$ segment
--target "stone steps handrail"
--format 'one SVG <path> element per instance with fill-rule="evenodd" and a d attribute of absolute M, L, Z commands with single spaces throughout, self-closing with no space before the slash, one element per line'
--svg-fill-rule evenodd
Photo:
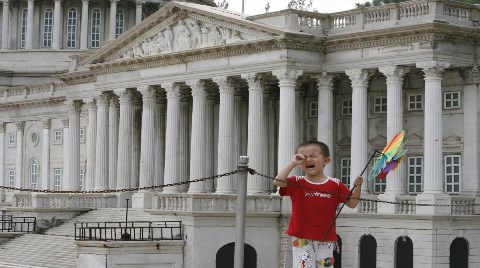
<path fill-rule="evenodd" d="M 117 198 L 114 193 L 62 193 L 28 193 L 21 192 L 17 193 L 14 193 L 12 201 L 12 207 L 33 208 L 116 208 Z"/>

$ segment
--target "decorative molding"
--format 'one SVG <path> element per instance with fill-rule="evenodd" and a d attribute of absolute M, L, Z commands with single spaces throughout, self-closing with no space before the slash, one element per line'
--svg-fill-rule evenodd
<path fill-rule="evenodd" d="M 405 69 L 401 67 L 394 65 L 388 65 L 390 66 L 385 66 L 379 67 L 379 71 L 385 75 L 387 79 L 387 83 L 403 83 L 403 78 L 406 73 Z"/>
<path fill-rule="evenodd" d="M 480 84 L 480 70 L 475 66 L 473 67 L 462 71 L 461 74 L 463 77 L 466 85 L 467 84 Z"/>
<path fill-rule="evenodd" d="M 299 76 L 303 75 L 303 71 L 301 70 L 297 70 L 294 68 L 285 68 L 287 69 L 273 70 L 272 73 L 275 77 L 276 76 L 279 81 L 279 83 L 280 87 L 289 86 L 295 87 L 297 80 Z"/>
<path fill-rule="evenodd" d="M 318 90 L 326 90 L 333 91 L 333 81 L 334 75 L 326 72 L 323 72 L 323 73 L 316 75 L 313 76 L 313 78 L 317 80 L 318 84 Z"/>
<path fill-rule="evenodd" d="M 25 127 L 25 121 L 17 121 L 16 123 L 15 121 L 15 126 L 16 124 L 17 131 L 19 131 L 23 132 Z"/>
<path fill-rule="evenodd" d="M 50 129 L 51 127 L 51 119 L 43 119 L 41 120 L 42 128 L 45 129 Z"/>
<path fill-rule="evenodd" d="M 445 62 L 430 61 L 428 62 L 421 62 L 416 64 L 416 67 L 421 69 L 424 73 L 425 78 L 441 78 L 445 69 L 446 69 L 450 68 L 450 64 Z"/>
<path fill-rule="evenodd" d="M 352 85 L 352 87 L 367 87 L 369 79 L 372 75 L 371 73 L 364 69 L 346 69 L 345 72 L 351 81 Z"/>

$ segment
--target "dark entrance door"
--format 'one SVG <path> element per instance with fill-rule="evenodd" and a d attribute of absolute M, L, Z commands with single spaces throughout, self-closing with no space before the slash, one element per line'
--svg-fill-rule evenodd
<path fill-rule="evenodd" d="M 469 250 L 467 241 L 463 238 L 457 238 L 455 239 L 454 239 L 450 247 L 450 268 L 468 268 L 468 260 Z"/>
<path fill-rule="evenodd" d="M 376 266 L 376 249 L 377 245 L 376 240 L 373 236 L 369 235 L 366 235 L 362 237 L 360 244 L 360 268 L 375 268 Z"/>
<path fill-rule="evenodd" d="M 222 246 L 218 251 L 216 255 L 216 268 L 234 268 L 234 259 L 235 243 L 233 242 Z M 244 252 L 244 268 L 257 268 L 257 255 L 255 249 L 251 246 L 245 243 Z"/>
<path fill-rule="evenodd" d="M 409 268 L 413 268 L 413 243 L 411 239 L 405 236 L 404 236 L 397 239 L 396 248 L 396 256 L 395 254 L 396 260 L 396 266 L 394 267 Z"/>

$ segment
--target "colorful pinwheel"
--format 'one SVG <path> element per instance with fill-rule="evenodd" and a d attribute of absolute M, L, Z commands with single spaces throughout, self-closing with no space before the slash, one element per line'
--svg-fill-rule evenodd
<path fill-rule="evenodd" d="M 375 161 L 370 172 L 368 176 L 368 180 L 380 179 L 384 179 L 388 173 L 398 167 L 400 163 L 404 158 L 406 153 L 408 150 L 404 148 L 405 146 L 405 132 L 402 130 L 393 138 L 383 150 L 380 157 Z"/>

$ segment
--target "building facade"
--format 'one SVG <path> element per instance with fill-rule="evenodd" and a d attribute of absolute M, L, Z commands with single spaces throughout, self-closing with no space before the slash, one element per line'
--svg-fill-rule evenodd
<path fill-rule="evenodd" d="M 369 181 L 361 187 L 364 199 L 356 210 L 344 210 L 338 222 L 338 232 L 342 242 L 342 252 L 337 264 L 347 267 L 371 267 L 371 260 L 379 267 L 410 267 L 404 261 L 411 261 L 414 267 L 446 267 L 466 260 L 471 267 L 480 264 L 479 196 L 480 186 L 479 161 L 479 73 L 477 65 L 479 14 L 477 6 L 445 0 L 421 0 L 328 14 L 289 10 L 249 16 L 213 7 L 206 1 L 168 3 L 153 14 L 154 3 L 68 2 L 43 3 L 3 1 L 2 32 L 0 59 L 0 122 L 0 184 L 12 188 L 66 191 L 72 193 L 27 193 L 14 190 L 2 192 L 2 199 L 15 207 L 56 208 L 77 206 L 124 207 L 126 198 L 132 199 L 133 208 L 144 209 L 159 217 L 181 218 L 185 225 L 184 267 L 214 267 L 222 256 L 222 248 L 233 242 L 236 183 L 237 175 L 228 173 L 236 170 L 240 155 L 249 155 L 249 166 L 259 173 L 248 175 L 247 242 L 257 254 L 257 267 L 281 267 L 291 259 L 287 238 L 283 233 L 290 216 L 289 199 L 279 199 L 271 179 L 291 158 L 298 143 L 304 140 L 323 140 L 331 149 L 333 159 L 326 172 L 348 184 L 363 171 L 371 155 L 401 130 L 406 131 L 408 154 L 406 160 L 384 180 Z M 221 178 L 187 182 L 216 175 Z M 93 192 L 86 197 L 77 191 Z M 451 250 L 467 244 L 462 251 Z"/>

